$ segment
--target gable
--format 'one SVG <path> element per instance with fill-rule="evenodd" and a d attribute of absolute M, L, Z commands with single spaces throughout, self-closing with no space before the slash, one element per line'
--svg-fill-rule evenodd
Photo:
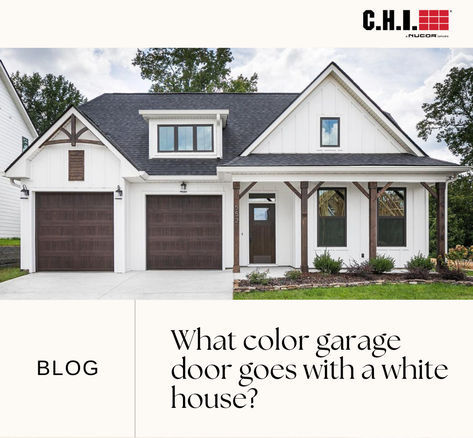
<path fill-rule="evenodd" d="M 339 152 L 348 153 L 401 153 L 406 151 L 373 117 L 331 77 L 327 77 L 306 99 L 259 144 L 252 153 L 335 153 Z M 324 117 L 340 118 L 340 146 L 331 148 L 321 147 L 321 125 L 320 120 Z"/>
<path fill-rule="evenodd" d="M 240 156 L 247 156 L 252 153 L 398 153 L 408 153 L 418 156 L 427 156 L 420 148 L 397 124 L 388 113 L 384 112 L 349 76 L 333 62 L 320 73 L 288 108 L 260 135 L 245 150 Z M 320 148 L 320 117 L 334 118 L 344 116 L 340 121 L 340 148 Z"/>
<path fill-rule="evenodd" d="M 138 172 L 126 158 L 75 108 L 70 108 L 39 138 L 5 170 L 6 177 L 18 179 L 32 179 L 42 184 L 49 180 L 50 186 L 52 180 L 59 182 L 69 180 L 69 150 L 82 150 L 84 155 L 84 180 L 92 178 L 95 182 L 100 183 L 102 176 L 106 176 L 111 168 L 115 174 L 115 178 L 122 176 L 137 176 Z"/>

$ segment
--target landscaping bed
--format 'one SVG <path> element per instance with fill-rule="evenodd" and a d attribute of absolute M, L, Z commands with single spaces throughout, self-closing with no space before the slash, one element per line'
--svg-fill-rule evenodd
<path fill-rule="evenodd" d="M 391 273 L 378 275 L 368 278 L 357 275 L 341 273 L 337 274 L 307 273 L 302 275 L 300 279 L 290 279 L 285 277 L 279 278 L 267 278 L 267 284 L 251 284 L 249 280 L 245 279 L 239 280 L 234 280 L 234 292 L 241 292 L 279 290 L 308 289 L 322 287 L 343 287 L 388 284 L 426 284 L 433 283 L 456 284 L 469 286 L 473 286 L 473 277 L 468 277 L 464 280 L 460 281 L 450 280 L 444 280 L 436 273 L 429 274 L 428 278 L 424 279 L 410 279 L 407 273 Z"/>

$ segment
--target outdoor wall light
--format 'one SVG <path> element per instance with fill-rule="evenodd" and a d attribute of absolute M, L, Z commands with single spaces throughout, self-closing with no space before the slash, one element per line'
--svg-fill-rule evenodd
<path fill-rule="evenodd" d="M 182 182 L 180 186 L 180 192 L 183 193 L 187 193 L 187 184 L 184 182 Z"/>
<path fill-rule="evenodd" d="M 21 193 L 20 198 L 21 199 L 28 199 L 29 197 L 29 191 L 26 186 L 26 185 L 23 184 L 22 188 L 20 192 Z"/>
<path fill-rule="evenodd" d="M 115 193 L 115 199 L 119 200 L 122 199 L 123 195 L 123 192 L 119 185 L 118 185 L 116 190 Z"/>

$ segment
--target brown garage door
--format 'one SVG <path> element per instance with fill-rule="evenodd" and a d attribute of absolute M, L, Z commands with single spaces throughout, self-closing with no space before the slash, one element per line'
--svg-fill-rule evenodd
<path fill-rule="evenodd" d="M 153 195 L 147 197 L 147 269 L 222 269 L 222 205 L 221 196 L 161 196 Z"/>
<path fill-rule="evenodd" d="M 114 271 L 114 242 L 113 193 L 36 193 L 36 239 L 37 271 Z"/>

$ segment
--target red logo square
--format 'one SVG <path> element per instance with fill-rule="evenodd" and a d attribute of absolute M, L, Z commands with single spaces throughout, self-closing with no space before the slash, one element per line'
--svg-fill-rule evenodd
<path fill-rule="evenodd" d="M 430 24 L 431 23 L 438 23 L 439 21 L 439 17 L 429 17 Z"/>
<path fill-rule="evenodd" d="M 440 29 L 438 30 L 449 30 L 449 26 L 448 23 L 446 24 L 440 24 L 439 27 Z"/>
<path fill-rule="evenodd" d="M 419 30 L 429 30 L 428 24 L 422 23 L 420 24 L 419 25 Z"/>
<path fill-rule="evenodd" d="M 447 10 L 440 10 L 439 13 L 440 11 L 440 16 L 447 16 L 448 18 L 449 12 L 448 10 Z"/>
<path fill-rule="evenodd" d="M 419 16 L 428 16 L 428 10 L 419 10 Z"/>
<path fill-rule="evenodd" d="M 430 29 L 428 30 L 439 30 L 439 24 L 430 24 Z"/>
<path fill-rule="evenodd" d="M 439 15 L 439 11 L 437 10 L 430 10 L 429 12 L 429 16 L 437 16 Z"/>
<path fill-rule="evenodd" d="M 439 17 L 440 23 L 448 23 L 449 21 L 449 17 L 441 17 L 443 16 Z"/>
<path fill-rule="evenodd" d="M 419 17 L 419 23 L 428 23 L 429 19 L 428 17 Z"/>

